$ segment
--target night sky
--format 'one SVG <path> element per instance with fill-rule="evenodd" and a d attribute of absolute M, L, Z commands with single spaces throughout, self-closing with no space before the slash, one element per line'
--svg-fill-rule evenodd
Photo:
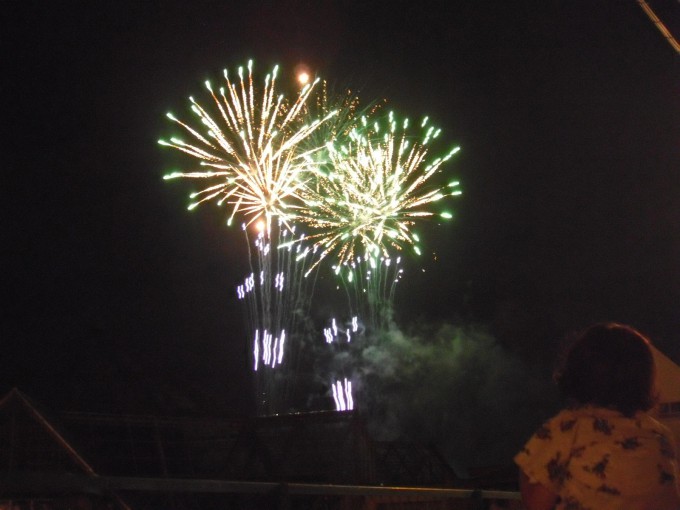
<path fill-rule="evenodd" d="M 16 386 L 54 410 L 236 415 L 252 412 L 241 311 L 233 288 L 246 272 L 241 232 L 225 227 L 225 212 L 209 205 L 187 213 L 189 183 L 161 180 L 174 158 L 156 142 L 173 131 L 164 114 L 169 110 L 188 118 L 187 96 L 203 94 L 203 81 L 253 59 L 260 77 L 276 62 L 290 74 L 297 63 L 305 63 L 338 90 L 350 88 L 367 101 L 386 98 L 389 108 L 415 119 L 427 114 L 442 128 L 444 139 L 463 148 L 445 169 L 460 180 L 464 195 L 452 202 L 454 222 L 425 227 L 425 254 L 409 259 L 397 295 L 397 321 L 404 327 L 413 322 L 449 322 L 487 328 L 502 345 L 535 366 L 551 367 L 563 336 L 594 321 L 614 320 L 640 327 L 669 356 L 680 363 L 680 60 L 635 1 L 403 2 L 281 1 L 254 2 L 157 0 L 145 2 L 4 2 L 0 26 L 2 128 L 1 233 L 2 290 L 0 392 Z M 678 26 L 680 3 L 660 0 L 652 3 L 672 28 Z"/>

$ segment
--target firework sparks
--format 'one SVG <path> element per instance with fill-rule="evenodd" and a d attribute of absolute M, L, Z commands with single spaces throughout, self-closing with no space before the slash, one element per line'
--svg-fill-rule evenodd
<path fill-rule="evenodd" d="M 212 200 L 232 205 L 229 224 L 239 211 L 248 218 L 248 225 L 263 217 L 267 226 L 275 216 L 287 222 L 294 218 L 296 208 L 301 206 L 301 189 L 305 186 L 306 175 L 312 171 L 310 154 L 319 148 L 314 147 L 301 150 L 301 144 L 321 125 L 338 112 L 330 111 L 324 117 L 311 120 L 307 114 L 306 103 L 319 79 L 303 87 L 292 104 L 281 94 L 277 94 L 277 66 L 267 75 L 260 98 L 253 81 L 252 64 L 250 60 L 245 73 L 243 67 L 238 68 L 239 81 L 233 82 L 224 70 L 225 85 L 216 92 L 209 81 L 205 84 L 213 102 L 212 108 L 205 107 L 191 97 L 192 110 L 202 124 L 202 128 L 195 128 L 170 114 L 169 118 L 183 128 L 191 137 L 192 142 L 186 142 L 176 137 L 169 141 L 159 140 L 160 144 L 180 150 L 199 161 L 202 170 L 169 173 L 164 179 L 180 178 L 207 179 L 212 183 L 190 197 L 195 201 L 188 207 L 192 209 L 203 202 Z"/>
<path fill-rule="evenodd" d="M 333 323 L 323 331 L 326 343 L 345 348 L 361 344 L 368 331 L 374 332 L 391 324 L 394 289 L 401 277 L 400 258 L 393 253 L 410 246 L 419 254 L 419 238 L 412 228 L 418 219 L 434 216 L 432 204 L 448 196 L 460 194 L 457 181 L 444 185 L 439 177 L 440 167 L 458 151 L 457 147 L 442 157 L 430 160 L 431 143 L 440 133 L 425 120 L 414 137 L 407 121 L 398 123 L 391 113 L 379 122 L 374 122 L 378 102 L 359 113 L 359 100 L 350 90 L 330 100 L 325 82 L 307 80 L 298 69 L 299 90 L 292 100 L 277 91 L 277 66 L 266 76 L 262 87 L 254 84 L 252 62 L 238 69 L 238 79 L 232 81 L 224 70 L 225 84 L 217 90 L 205 82 L 211 99 L 206 106 L 190 97 L 191 108 L 198 121 L 192 125 L 168 114 L 189 139 L 172 138 L 158 141 L 191 157 L 198 168 L 166 174 L 165 179 L 182 178 L 205 180 L 207 186 L 192 195 L 190 210 L 209 200 L 230 206 L 229 224 L 242 215 L 251 271 L 236 288 L 237 298 L 244 303 L 260 413 L 271 413 L 286 408 L 287 389 L 278 387 L 292 377 L 301 343 L 311 328 L 308 314 L 316 278 L 307 278 L 325 257 L 333 258 L 332 270 L 338 274 L 349 300 L 351 322 Z M 331 384 L 338 411 L 354 409 L 352 381 L 346 377 Z M 308 228 L 311 233 L 295 235 L 296 225 Z M 248 231 L 252 224 L 257 235 L 250 239 Z M 450 219 L 452 214 L 442 211 L 441 218 Z"/>
<path fill-rule="evenodd" d="M 323 333 L 326 343 L 329 344 L 340 341 L 343 337 L 347 344 L 351 342 L 354 335 L 359 335 L 363 333 L 363 328 L 360 329 L 358 316 L 354 316 L 348 323 L 342 327 L 338 326 L 336 319 L 333 318 L 330 326 L 323 329 Z"/>
<path fill-rule="evenodd" d="M 352 382 L 346 378 L 342 381 L 338 380 L 333 384 L 331 385 L 337 411 L 346 411 L 354 409 L 354 403 L 352 393 Z"/>
<path fill-rule="evenodd" d="M 414 245 L 414 251 L 419 254 L 418 237 L 411 229 L 416 219 L 435 215 L 427 207 L 447 196 L 461 194 L 456 180 L 445 186 L 432 184 L 432 178 L 439 170 L 460 148 L 456 147 L 446 155 L 428 162 L 427 157 L 430 142 L 439 135 L 439 130 L 427 125 L 426 119 L 421 126 L 425 132 L 418 140 L 408 136 L 408 120 L 399 125 L 390 113 L 385 130 L 377 122 L 370 126 L 364 116 L 364 128 L 353 129 L 346 143 L 327 142 L 328 173 L 322 171 L 314 186 L 305 188 L 305 201 L 308 207 L 299 212 L 298 219 L 312 226 L 317 232 L 308 237 L 320 250 L 319 261 L 332 253 L 336 253 L 339 265 L 351 262 L 362 252 L 370 255 L 388 257 L 391 248 L 400 250 L 407 245 Z M 442 218 L 451 218 L 450 213 L 444 212 Z"/>

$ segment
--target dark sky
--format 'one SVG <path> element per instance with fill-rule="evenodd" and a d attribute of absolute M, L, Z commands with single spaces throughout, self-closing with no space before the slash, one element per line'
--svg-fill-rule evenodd
<path fill-rule="evenodd" d="M 287 71 L 304 62 L 338 89 L 353 88 L 366 100 L 387 98 L 389 106 L 413 119 L 428 113 L 444 130 L 444 137 L 463 148 L 447 169 L 461 180 L 464 195 L 455 202 L 456 221 L 429 230 L 423 259 L 410 261 L 397 295 L 397 315 L 400 321 L 449 321 L 487 325 L 501 341 L 526 357 L 552 365 L 554 349 L 565 333 L 598 320 L 626 321 L 643 330 L 669 355 L 680 362 L 680 70 L 678 57 L 634 1 L 403 2 L 282 1 L 283 2 L 157 1 L 140 2 L 5 2 L 0 27 L 2 121 L 1 242 L 2 290 L 0 392 L 15 385 L 54 408 L 119 412 L 242 413 L 250 409 L 240 308 L 233 289 L 244 273 L 242 239 L 211 206 L 188 214 L 186 183 L 162 181 L 171 158 L 156 142 L 170 131 L 165 112 L 186 112 L 187 96 L 201 93 L 203 81 L 253 58 L 262 74 L 277 62 Z M 651 4 L 677 27 L 679 3 L 659 0 Z"/>

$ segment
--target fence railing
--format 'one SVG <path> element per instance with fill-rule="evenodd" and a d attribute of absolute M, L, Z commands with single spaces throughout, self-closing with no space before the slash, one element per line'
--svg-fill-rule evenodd
<path fill-rule="evenodd" d="M 438 509 L 521 509 L 520 494 L 513 491 L 446 488 L 345 485 L 190 479 L 113 477 L 47 473 L 0 473 L 0 508 L 3 502 L 12 502 L 11 508 L 23 509 L 21 501 L 38 500 L 44 501 L 51 496 L 56 498 L 75 494 L 100 498 L 116 498 L 123 508 L 176 508 L 256 508 L 279 509 L 310 508 L 347 510 Z M 218 501 L 221 495 L 228 504 L 220 505 Z"/>

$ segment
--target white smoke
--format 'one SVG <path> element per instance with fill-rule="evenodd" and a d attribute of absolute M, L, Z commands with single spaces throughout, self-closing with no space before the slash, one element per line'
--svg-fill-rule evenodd
<path fill-rule="evenodd" d="M 367 419 L 372 435 L 381 440 L 405 439 L 435 445 L 460 475 L 466 475 L 466 468 L 480 466 L 511 465 L 513 456 L 536 426 L 555 409 L 557 398 L 553 386 L 538 374 L 532 374 L 521 360 L 502 346 L 483 328 L 461 327 L 445 324 L 437 326 L 423 326 L 407 334 L 395 328 L 367 339 L 359 350 L 354 351 L 355 368 L 352 377 L 355 389 L 356 405 Z"/>

